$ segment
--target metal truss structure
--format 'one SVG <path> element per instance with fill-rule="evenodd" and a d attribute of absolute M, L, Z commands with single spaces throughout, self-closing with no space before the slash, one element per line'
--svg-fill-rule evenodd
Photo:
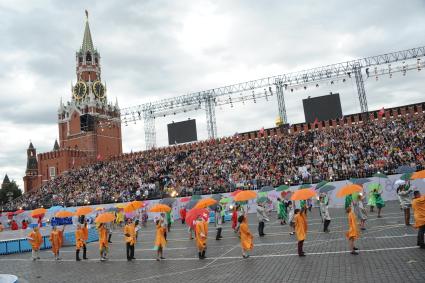
<path fill-rule="evenodd" d="M 156 146 L 155 118 L 186 112 L 205 109 L 209 139 L 216 138 L 217 134 L 215 107 L 222 105 L 233 105 L 237 103 L 248 101 L 255 101 L 261 98 L 267 98 L 273 95 L 273 88 L 277 95 L 279 117 L 284 123 L 288 123 L 286 112 L 284 93 L 289 90 L 293 91 L 297 87 L 301 86 L 305 88 L 309 85 L 316 85 L 320 82 L 330 81 L 332 85 L 334 80 L 350 78 L 353 74 L 357 87 L 358 97 L 362 112 L 368 112 L 367 100 L 363 76 L 363 71 L 367 78 L 373 75 L 377 78 L 384 74 L 389 74 L 391 78 L 393 72 L 402 72 L 404 76 L 406 71 L 412 69 L 421 70 L 425 65 L 421 58 L 425 56 L 425 46 L 374 56 L 344 62 L 260 79 L 197 92 L 121 109 L 121 122 L 126 124 L 143 118 L 144 122 L 146 148 L 149 149 Z M 417 59 L 414 64 L 407 64 L 407 60 Z M 380 65 L 385 65 L 384 69 L 377 70 Z"/>

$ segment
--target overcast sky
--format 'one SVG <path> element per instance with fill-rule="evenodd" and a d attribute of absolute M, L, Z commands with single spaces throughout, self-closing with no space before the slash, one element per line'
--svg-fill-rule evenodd
<path fill-rule="evenodd" d="M 75 66 L 75 51 L 81 46 L 85 20 L 84 9 L 89 10 L 89 20 L 94 43 L 102 57 L 102 78 L 107 84 L 109 101 L 118 98 L 120 108 L 192 92 L 323 65 L 425 45 L 425 0 L 401 1 L 397 0 L 317 1 L 134 1 L 34 1 L 0 0 L 0 177 L 6 173 L 21 186 L 26 164 L 26 149 L 31 139 L 38 153 L 51 150 L 58 133 L 56 113 L 61 96 L 65 101 L 71 100 L 71 83 L 76 81 Z M 406 76 L 397 73 L 391 78 L 369 79 L 365 81 L 369 110 L 424 101 L 424 71 L 409 71 Z M 218 136 L 227 136 L 246 131 L 273 126 L 277 115 L 277 101 L 273 98 L 231 108 L 227 106 L 216 108 Z M 299 90 L 286 94 L 288 119 L 291 124 L 304 121 L 301 99 L 339 91 L 344 115 L 360 111 L 354 80 L 333 85 L 322 83 L 318 89 Z M 204 110 L 156 120 L 157 144 L 163 147 L 167 142 L 166 123 L 192 118 L 197 119 L 198 139 L 206 139 L 207 135 Z M 123 128 L 124 152 L 144 149 L 143 123 L 136 123 Z"/>

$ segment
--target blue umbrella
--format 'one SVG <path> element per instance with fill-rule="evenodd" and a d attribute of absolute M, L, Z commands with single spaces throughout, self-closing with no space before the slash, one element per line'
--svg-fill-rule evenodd
<path fill-rule="evenodd" d="M 401 165 L 403 166 L 399 166 L 396 170 L 396 173 L 400 174 L 411 173 L 412 173 L 416 171 L 416 168 L 406 165 Z"/>
<path fill-rule="evenodd" d="M 49 208 L 48 211 L 49 212 L 53 213 L 57 212 L 64 209 L 63 208 L 62 206 L 53 206 Z"/>
<path fill-rule="evenodd" d="M 325 185 L 321 187 L 320 186 L 319 191 L 321 193 L 326 193 L 335 189 L 336 187 L 332 185 Z"/>

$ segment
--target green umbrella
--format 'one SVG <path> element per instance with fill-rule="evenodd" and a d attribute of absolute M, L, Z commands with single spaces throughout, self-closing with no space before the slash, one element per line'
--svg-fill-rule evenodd
<path fill-rule="evenodd" d="M 261 197 L 257 199 L 257 203 L 260 203 L 269 202 L 269 199 L 266 197 Z"/>
<path fill-rule="evenodd" d="M 328 183 L 328 181 L 322 181 L 318 183 L 315 188 L 316 190 L 322 187 Z"/>
<path fill-rule="evenodd" d="M 284 191 L 289 189 L 289 186 L 287 185 L 281 185 L 276 188 L 274 189 L 278 192 Z"/>
<path fill-rule="evenodd" d="M 399 178 L 402 180 L 406 181 L 410 180 L 411 177 L 413 173 L 405 173 Z"/>
<path fill-rule="evenodd" d="M 370 190 L 374 190 L 377 189 L 378 191 L 381 187 L 382 186 L 378 183 L 372 183 L 368 185 L 368 187 Z"/>
<path fill-rule="evenodd" d="M 258 192 L 258 196 L 261 197 L 267 197 L 267 192 L 260 192 L 262 191 Z"/>
<path fill-rule="evenodd" d="M 298 188 L 301 189 L 311 188 L 313 186 L 310 184 L 303 184 Z"/>
<path fill-rule="evenodd" d="M 201 195 L 192 195 L 191 200 L 199 200 L 203 197 Z"/>
<path fill-rule="evenodd" d="M 387 175 L 384 174 L 380 172 L 376 172 L 378 173 L 373 174 L 373 177 L 384 178 L 388 178 Z"/>
<path fill-rule="evenodd" d="M 221 199 L 220 202 L 221 203 L 225 204 L 223 203 L 229 203 L 233 201 L 232 198 L 228 197 Z"/>
<path fill-rule="evenodd" d="M 245 205 L 249 202 L 247 201 L 239 201 L 234 203 L 237 203 L 235 204 L 241 205 Z"/>

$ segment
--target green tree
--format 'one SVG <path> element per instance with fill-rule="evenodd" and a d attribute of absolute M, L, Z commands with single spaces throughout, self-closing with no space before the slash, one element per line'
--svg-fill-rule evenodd
<path fill-rule="evenodd" d="M 2 184 L 0 191 L 0 203 L 3 204 L 7 203 L 7 202 L 16 198 L 22 195 L 22 191 L 19 188 L 15 181 L 13 180 L 10 182 L 7 177 L 7 180 L 7 182 L 5 177 L 5 179 Z"/>

